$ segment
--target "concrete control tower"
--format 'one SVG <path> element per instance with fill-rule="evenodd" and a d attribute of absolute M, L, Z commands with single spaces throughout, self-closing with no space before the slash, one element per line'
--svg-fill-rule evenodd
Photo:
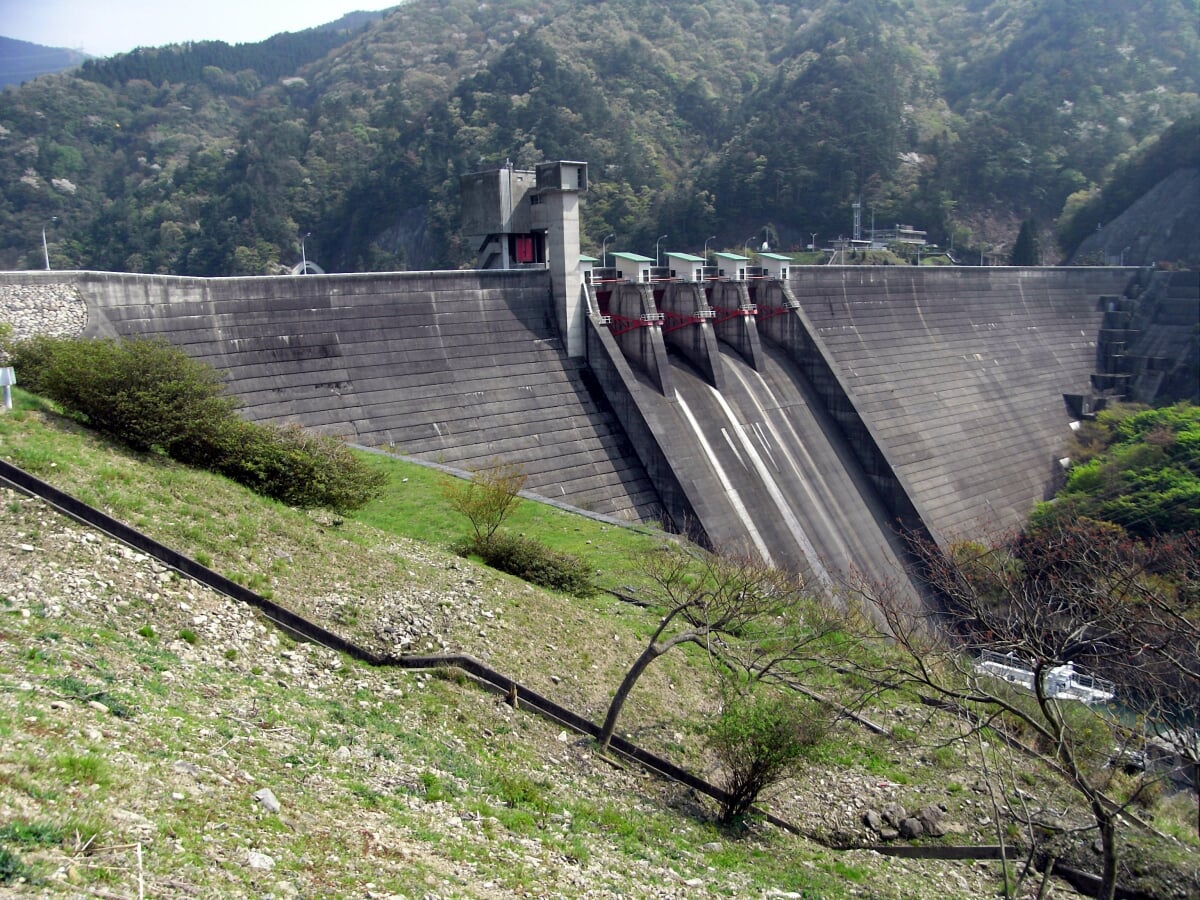
<path fill-rule="evenodd" d="M 511 165 L 461 176 L 462 231 L 476 248 L 479 269 L 507 269 L 545 266 L 550 272 L 558 329 L 570 356 L 584 356 L 583 307 L 580 294 L 579 196 L 587 190 L 587 162 L 558 161 L 539 164 L 534 171 L 515 169 Z"/>

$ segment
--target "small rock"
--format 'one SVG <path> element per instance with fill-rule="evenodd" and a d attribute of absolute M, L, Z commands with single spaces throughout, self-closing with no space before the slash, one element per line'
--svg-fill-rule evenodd
<path fill-rule="evenodd" d="M 275 866 L 275 860 L 269 855 L 256 850 L 251 850 L 247 852 L 246 863 L 251 869 L 270 870 Z"/>
<path fill-rule="evenodd" d="M 913 817 L 907 817 L 901 821 L 899 828 L 901 837 L 910 840 L 924 835 L 924 828 L 920 819 Z"/>
<path fill-rule="evenodd" d="M 938 805 L 931 804 L 924 807 L 917 813 L 917 817 L 926 833 L 934 837 L 943 837 L 947 832 L 946 816 L 945 810 Z"/>
<path fill-rule="evenodd" d="M 899 828 L 901 822 L 908 817 L 903 807 L 898 804 L 892 803 L 885 806 L 882 811 L 882 817 L 887 824 L 893 828 Z"/>
<path fill-rule="evenodd" d="M 281 810 L 281 805 L 279 801 L 273 793 L 270 788 L 263 788 L 252 794 L 252 799 L 260 804 L 265 811 L 272 814 L 277 813 Z"/>
<path fill-rule="evenodd" d="M 149 833 L 154 831 L 158 828 L 155 824 L 144 816 L 133 811 L 117 808 L 110 813 L 111 818 L 122 823 L 127 827 L 136 831 Z"/>

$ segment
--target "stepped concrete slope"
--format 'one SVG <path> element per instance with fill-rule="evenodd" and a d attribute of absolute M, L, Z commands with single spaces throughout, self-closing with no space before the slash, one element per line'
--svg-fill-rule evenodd
<path fill-rule="evenodd" d="M 69 285 L 87 302 L 89 335 L 157 335 L 224 370 L 249 419 L 299 422 L 364 444 L 462 468 L 484 465 L 495 459 L 522 464 L 529 476 L 527 489 L 584 508 L 639 522 L 659 517 L 658 497 L 616 421 L 589 392 L 582 363 L 565 356 L 556 335 L 544 271 L 512 271 L 205 279 L 87 273 L 72 273 Z"/>
<path fill-rule="evenodd" d="M 1121 296 L 1134 273 L 1130 269 L 955 268 L 949 269 L 848 267 L 832 271 L 793 268 L 790 283 L 814 349 L 827 360 L 834 379 L 876 447 L 876 459 L 863 454 L 868 470 L 899 485 L 933 536 L 942 541 L 1019 526 L 1035 502 L 1050 496 L 1062 475 L 1058 459 L 1067 452 L 1070 418 L 1062 395 L 1088 392 L 1106 296 Z"/>
<path fill-rule="evenodd" d="M 1112 336 L 1119 339 L 1119 344 L 1112 347 L 1113 357 L 1105 371 L 1118 373 L 1129 381 L 1125 386 L 1132 400 L 1150 404 L 1185 399 L 1200 404 L 1200 295 L 1200 271 L 1157 272 L 1137 301 L 1118 299 L 1110 302 L 1105 324 Z"/>

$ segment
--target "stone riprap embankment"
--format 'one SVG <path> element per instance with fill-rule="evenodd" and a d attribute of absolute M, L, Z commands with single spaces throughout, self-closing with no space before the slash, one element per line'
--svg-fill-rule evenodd
<path fill-rule="evenodd" d="M 63 336 L 83 334 L 88 322 L 88 311 L 86 303 L 78 288 L 71 284 L 10 284 L 0 282 L 0 323 L 5 323 L 12 328 L 12 337 L 24 339 L 37 335 Z"/>

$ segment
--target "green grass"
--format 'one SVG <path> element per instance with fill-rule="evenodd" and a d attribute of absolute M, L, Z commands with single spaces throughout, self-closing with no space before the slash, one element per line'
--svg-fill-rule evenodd
<path fill-rule="evenodd" d="M 701 877 L 714 894 L 754 897 L 774 888 L 805 897 L 896 896 L 886 872 L 766 829 L 731 833 L 673 805 L 673 789 L 639 776 L 634 787 L 610 783 L 606 765 L 590 765 L 585 751 L 556 740 L 558 728 L 505 706 L 459 674 L 380 673 L 346 659 L 320 691 L 295 682 L 289 661 L 309 648 L 268 630 L 270 648 L 259 638 L 235 653 L 224 637 L 198 641 L 189 612 L 141 593 L 124 597 L 124 625 L 106 624 L 119 605 L 107 601 L 85 622 L 12 617 L 15 640 L 0 643 L 0 674 L 79 701 L 111 697 L 115 685 L 135 717 L 100 720 L 92 710 L 71 708 L 84 727 L 102 727 L 111 755 L 82 751 L 32 698 L 3 726 L 58 752 L 24 754 L 0 772 L 0 792 L 40 805 L 38 813 L 1 841 L 20 850 L 12 865 L 37 867 L 32 853 L 90 803 L 103 812 L 121 785 L 122 799 L 148 778 L 160 798 L 176 788 L 172 763 L 196 759 L 212 769 L 193 796 L 159 810 L 157 831 L 179 845 L 162 865 L 182 864 L 200 884 L 214 849 L 232 857 L 256 839 L 282 845 L 276 878 L 298 877 L 311 895 L 361 895 L 367 879 L 394 893 L 457 895 L 444 861 L 466 862 L 474 879 L 536 894 L 547 889 L 537 866 L 512 862 L 528 856 L 591 862 L 614 851 L 631 872 L 653 865 Z M 552 692 L 547 672 L 580 676 L 580 693 L 594 715 L 650 631 L 649 615 L 606 596 L 584 601 L 549 595 L 439 556 L 423 559 L 425 543 L 442 547 L 467 533 L 468 523 L 442 503 L 440 472 L 370 454 L 368 462 L 391 472 L 386 495 L 351 518 L 301 513 L 254 497 L 220 478 L 117 452 L 63 419 L 40 423 L 46 404 L 18 393 L 18 410 L 0 418 L 0 455 L 32 454 L 64 489 L 103 490 L 114 507 L 143 510 L 155 537 L 279 596 L 317 618 L 326 592 L 348 596 L 335 627 L 352 638 L 371 623 L 371 600 L 409 582 L 495 607 L 507 629 L 491 648 L 490 664 Z M 702 650 L 688 646 L 657 661 L 632 698 L 639 711 L 627 723 L 640 741 L 701 772 L 705 764 L 694 727 L 710 670 Z M 647 528 L 619 528 L 525 501 L 507 527 L 563 552 L 587 558 L 603 587 L 639 589 L 631 559 L 663 539 Z M 899 784 L 921 777 L 921 789 L 964 794 L 956 753 L 934 751 L 919 776 L 907 771 L 916 749 L 849 729 L 821 746 L 812 767 L 864 773 Z M 276 818 L 258 816 L 245 798 L 263 783 L 277 789 L 287 814 L 310 819 L 295 832 Z M 479 845 L 439 826 L 461 812 L 483 832 Z M 171 654 L 159 637 L 189 633 L 199 642 Z M 417 840 L 436 861 L 403 857 L 396 845 Z M 125 656 L 136 663 L 135 677 L 116 682 L 115 660 Z M 340 869 L 360 856 L 369 874 L 341 881 Z M 831 670 L 819 674 L 821 689 L 834 691 L 846 681 Z M 912 700 L 899 695 L 876 700 L 886 713 Z M 595 876 L 615 892 L 627 890 L 619 874 Z M 168 581 L 155 588 L 178 595 L 191 587 Z M 448 570 L 467 580 L 439 583 Z M 397 693 L 378 693 L 380 678 Z M 907 718 L 901 733 L 919 732 Z"/>
<path fill-rule="evenodd" d="M 623 590 L 638 587 L 639 579 L 630 562 L 639 554 L 660 545 L 665 536 L 646 526 L 616 526 L 566 512 L 544 504 L 523 500 L 502 527 L 506 531 L 524 535 L 558 552 L 566 553 L 586 561 L 588 569 L 597 573 L 596 582 L 601 588 Z M 389 482 L 382 495 L 353 515 L 354 520 L 386 532 L 445 547 L 471 535 L 468 520 L 449 508 L 443 498 L 442 485 L 450 476 L 431 468 L 377 454 L 367 454 L 368 464 L 389 474 Z"/>
<path fill-rule="evenodd" d="M 23 822 L 17 821 L 0 826 L 0 844 L 9 844 L 29 847 L 44 846 L 51 846 L 61 843 L 64 838 L 64 832 L 62 827 L 48 822 Z"/>
<path fill-rule="evenodd" d="M 75 782 L 103 787 L 111 783 L 111 774 L 108 763 L 100 756 L 92 753 L 80 754 L 74 752 L 54 755 L 50 761 L 52 767 L 63 780 L 71 783 Z"/>

